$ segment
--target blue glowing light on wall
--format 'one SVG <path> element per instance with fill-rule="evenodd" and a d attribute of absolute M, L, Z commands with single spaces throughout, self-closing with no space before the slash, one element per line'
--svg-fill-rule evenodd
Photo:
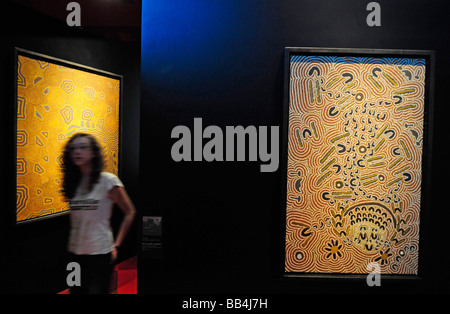
<path fill-rule="evenodd" d="M 234 0 L 142 0 L 141 64 L 143 85 L 151 83 L 153 90 L 160 88 L 171 90 L 178 89 L 187 93 L 204 95 L 219 92 L 225 93 L 229 90 L 247 84 L 250 77 L 256 77 L 266 70 L 262 68 L 262 60 L 261 55 L 265 53 L 261 46 L 266 46 L 267 34 L 273 31 L 264 27 L 262 21 L 266 21 L 268 13 L 264 5 L 255 6 L 254 1 Z"/>
<path fill-rule="evenodd" d="M 173 80 L 172 72 L 176 71 L 178 76 L 184 72 L 187 75 L 205 75 L 213 68 L 217 67 L 219 53 L 226 48 L 232 38 L 233 25 L 231 25 L 234 13 L 225 0 L 220 3 L 215 1 L 181 0 L 144 0 L 142 4 L 142 11 L 141 58 L 143 75 L 156 76 L 160 79 L 166 77 Z"/>

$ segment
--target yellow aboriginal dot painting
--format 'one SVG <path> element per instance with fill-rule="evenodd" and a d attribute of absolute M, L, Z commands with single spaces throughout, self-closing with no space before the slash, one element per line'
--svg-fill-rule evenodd
<path fill-rule="evenodd" d="M 286 215 L 285 268 L 286 273 L 330 273 L 359 274 L 370 273 L 369 263 L 379 263 L 381 274 L 418 274 L 419 234 L 421 195 L 424 106 L 426 65 L 425 59 L 292 55 L 290 61 Z"/>
<path fill-rule="evenodd" d="M 18 55 L 17 74 L 17 124 L 16 219 L 19 223 L 70 210 L 61 193 L 62 184 L 61 163 L 62 151 L 68 139 L 77 132 L 93 133 L 102 145 L 106 171 L 118 174 L 119 131 L 120 79 L 93 73 L 70 67 L 23 55 Z"/>

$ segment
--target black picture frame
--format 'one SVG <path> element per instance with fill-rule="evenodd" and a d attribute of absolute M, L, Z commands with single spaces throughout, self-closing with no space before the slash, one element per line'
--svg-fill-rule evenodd
<path fill-rule="evenodd" d="M 280 232 L 282 236 L 280 252 L 283 252 L 279 264 L 279 273 L 282 280 L 304 278 L 314 280 L 323 279 L 366 280 L 368 274 L 329 273 L 311 273 L 287 272 L 285 268 L 286 256 L 286 231 L 287 203 L 286 199 L 287 193 L 288 151 L 289 127 L 290 83 L 290 68 L 292 56 L 331 56 L 389 58 L 418 58 L 425 59 L 426 69 L 424 104 L 423 139 L 422 171 L 420 217 L 420 223 L 419 244 L 426 245 L 426 239 L 429 232 L 428 222 L 431 208 L 431 172 L 433 125 L 434 87 L 435 63 L 435 52 L 431 50 L 372 49 L 358 48 L 333 48 L 311 47 L 286 47 L 284 53 L 284 80 L 283 103 L 283 115 L 281 137 L 281 153 L 280 160 L 281 182 L 281 196 L 282 226 Z M 426 250 L 420 250 L 417 275 L 398 275 L 382 274 L 383 279 L 404 280 L 422 280 L 424 275 L 423 261 L 429 259 Z"/>
<path fill-rule="evenodd" d="M 59 58 L 25 49 L 18 47 L 14 47 L 13 52 L 14 66 L 12 67 L 14 72 L 12 76 L 13 80 L 14 111 L 12 119 L 13 123 L 13 132 L 14 136 L 17 136 L 18 102 L 18 89 L 19 77 L 18 72 L 19 62 L 19 56 L 30 58 L 38 61 L 47 62 L 59 66 L 109 78 L 119 81 L 119 112 L 118 116 L 119 121 L 118 128 L 118 151 L 117 166 L 118 176 L 121 176 L 122 154 L 121 148 L 122 144 L 123 102 L 123 76 L 119 74 L 114 73 L 85 65 L 68 60 Z M 17 213 L 17 204 L 15 204 L 14 209 L 15 225 L 24 225 L 66 215 L 70 213 L 70 210 L 48 214 L 34 218 L 22 220 L 18 220 Z M 11 143 L 11 152 L 13 152 L 14 164 L 15 166 L 17 163 L 17 141 L 13 140 Z M 12 175 L 14 178 L 14 184 L 11 185 L 11 193 L 17 194 L 17 170 L 15 167 Z"/>

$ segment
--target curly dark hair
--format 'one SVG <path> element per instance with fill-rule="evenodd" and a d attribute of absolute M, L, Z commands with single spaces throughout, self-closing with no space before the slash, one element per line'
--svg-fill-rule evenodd
<path fill-rule="evenodd" d="M 63 176 L 62 189 L 62 193 L 67 200 L 70 200 L 74 195 L 81 179 L 81 172 L 78 166 L 74 164 L 71 157 L 72 149 L 72 144 L 77 138 L 84 137 L 88 138 L 91 143 L 91 147 L 93 154 L 91 175 L 88 190 L 90 191 L 94 185 L 98 182 L 101 172 L 103 171 L 104 163 L 102 152 L 100 145 L 96 138 L 90 134 L 84 133 L 76 133 L 68 140 L 63 151 L 62 162 L 62 172 Z"/>

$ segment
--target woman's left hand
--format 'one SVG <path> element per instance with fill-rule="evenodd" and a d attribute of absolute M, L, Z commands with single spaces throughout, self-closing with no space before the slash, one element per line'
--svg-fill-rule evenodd
<path fill-rule="evenodd" d="M 118 251 L 117 248 L 114 248 L 112 252 L 111 253 L 111 262 L 114 263 L 117 259 L 118 255 Z"/>

